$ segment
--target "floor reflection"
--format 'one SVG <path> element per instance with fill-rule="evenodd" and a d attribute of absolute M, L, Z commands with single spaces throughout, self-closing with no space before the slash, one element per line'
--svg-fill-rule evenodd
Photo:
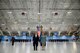
<path fill-rule="evenodd" d="M 38 50 L 39 51 L 34 51 L 33 48 L 32 42 L 22 42 L 18 43 L 20 42 L 15 42 L 15 45 L 13 47 L 10 42 L 3 42 L 5 43 L 0 43 L 0 53 L 80 53 L 79 51 L 80 51 L 79 47 L 80 49 L 79 45 L 80 47 L 80 43 L 78 42 L 79 43 L 73 42 L 47 42 L 46 46 L 44 51 L 42 51 L 42 49 L 39 43 Z"/>

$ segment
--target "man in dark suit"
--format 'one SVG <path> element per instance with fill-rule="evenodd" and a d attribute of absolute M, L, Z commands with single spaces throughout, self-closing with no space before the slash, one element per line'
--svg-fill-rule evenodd
<path fill-rule="evenodd" d="M 33 44 L 34 50 L 37 50 L 39 38 L 36 32 L 33 37 Z"/>
<path fill-rule="evenodd" d="M 14 43 L 15 38 L 13 36 L 12 38 L 12 45 L 13 47 Z"/>

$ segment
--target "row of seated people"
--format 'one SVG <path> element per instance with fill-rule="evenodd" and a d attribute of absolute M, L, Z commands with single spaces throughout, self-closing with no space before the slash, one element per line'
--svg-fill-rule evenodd
<path fill-rule="evenodd" d="M 47 39 L 51 39 L 49 38 L 54 39 L 67 39 L 67 37 L 73 38 L 72 39 L 76 37 L 77 40 L 79 37 L 80 36 L 76 33 L 70 33 L 69 36 L 67 32 L 62 33 L 62 31 L 59 36 L 59 32 L 51 32 L 49 36 L 49 33 L 45 33 L 45 34 L 47 37 Z M 16 40 L 21 39 L 26 39 L 24 36 L 33 36 L 34 33 L 32 33 L 29 35 L 28 31 L 26 34 L 26 32 L 24 33 L 20 33 L 22 34 L 20 39 L 20 35 L 16 32 L 16 33 L 11 34 L 11 36 L 17 36 L 15 38 Z M 9 36 L 9 33 L 6 33 L 3 35 L 8 36 Z M 0 37 L 0 39 L 1 39 L 1 38 Z M 29 41 L 29 38 L 28 39 Z M 30 39 L 31 39 L 31 38 L 30 37 Z"/>
<path fill-rule="evenodd" d="M 75 36 L 75 35 L 70 36 L 62 35 L 64 36 L 55 35 L 53 36 L 46 36 L 46 40 L 73 40 L 77 39 L 75 40 L 79 39 L 79 36 Z M 0 36 L 0 39 L 5 40 L 9 40 L 10 39 L 11 41 L 11 37 L 14 37 L 16 41 L 31 41 L 32 40 L 32 36 Z"/>

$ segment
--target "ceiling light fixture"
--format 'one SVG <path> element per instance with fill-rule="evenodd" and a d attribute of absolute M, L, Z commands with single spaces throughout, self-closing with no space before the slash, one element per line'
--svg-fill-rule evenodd
<path fill-rule="evenodd" d="M 56 13 L 55 11 L 55 15 L 58 15 L 57 11 Z"/>
<path fill-rule="evenodd" d="M 25 15 L 25 13 L 23 12 L 20 14 Z"/>
<path fill-rule="evenodd" d="M 43 13 L 38 13 L 39 15 Z"/>
<path fill-rule="evenodd" d="M 73 24 L 77 26 L 79 24 Z"/>
<path fill-rule="evenodd" d="M 69 14 L 72 12 L 67 12 Z"/>
<path fill-rule="evenodd" d="M 52 12 L 52 14 L 57 15 L 58 15 L 58 12 Z"/>
<path fill-rule="evenodd" d="M 4 25 L 6 24 L 2 24 L 0 25 Z"/>
<path fill-rule="evenodd" d="M 10 14 L 13 12 L 8 12 Z"/>
<path fill-rule="evenodd" d="M 28 12 L 23 12 L 26 13 Z"/>

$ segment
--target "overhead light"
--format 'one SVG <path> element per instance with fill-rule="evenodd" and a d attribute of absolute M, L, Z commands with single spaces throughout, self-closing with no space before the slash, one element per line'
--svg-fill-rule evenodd
<path fill-rule="evenodd" d="M 23 12 L 26 13 L 28 12 Z"/>
<path fill-rule="evenodd" d="M 6 24 L 2 24 L 0 25 L 4 25 Z"/>
<path fill-rule="evenodd" d="M 7 12 L 11 14 L 13 12 Z"/>
<path fill-rule="evenodd" d="M 79 24 L 75 24 L 73 25 L 77 25 Z"/>
<path fill-rule="evenodd" d="M 39 15 L 43 13 L 38 13 Z"/>
<path fill-rule="evenodd" d="M 69 14 L 73 12 L 67 12 Z"/>
<path fill-rule="evenodd" d="M 58 12 L 52 12 L 52 14 L 57 15 L 58 15 Z"/>

